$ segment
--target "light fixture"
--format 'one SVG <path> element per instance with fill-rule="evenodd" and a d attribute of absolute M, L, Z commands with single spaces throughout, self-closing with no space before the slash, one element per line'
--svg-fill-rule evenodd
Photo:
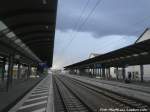
<path fill-rule="evenodd" d="M 142 52 L 141 55 L 148 55 L 148 52 Z"/>
<path fill-rule="evenodd" d="M 0 23 L 0 31 L 7 29 L 7 27 L 1 20 Z"/>
<path fill-rule="evenodd" d="M 49 27 L 48 25 L 45 26 L 47 30 Z"/>
<path fill-rule="evenodd" d="M 132 56 L 136 57 L 140 55 L 138 54 L 133 54 Z"/>
<path fill-rule="evenodd" d="M 11 38 L 15 37 L 15 34 L 13 32 L 10 32 L 5 35 L 9 38 Z"/>
<path fill-rule="evenodd" d="M 42 1 L 44 5 L 48 3 L 47 2 L 46 0 L 42 0 Z"/>
<path fill-rule="evenodd" d="M 23 49 L 25 46 L 25 44 L 23 43 L 20 45 Z"/>
<path fill-rule="evenodd" d="M 18 38 L 18 40 L 17 38 L 14 42 L 19 45 L 23 42 Z"/>

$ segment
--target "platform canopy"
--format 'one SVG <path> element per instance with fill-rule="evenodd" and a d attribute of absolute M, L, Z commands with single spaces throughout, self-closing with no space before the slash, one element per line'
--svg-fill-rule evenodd
<path fill-rule="evenodd" d="M 133 44 L 123 48 L 110 52 L 107 53 L 96 57 L 79 62 L 73 64 L 65 67 L 65 69 L 87 68 L 96 67 L 121 67 L 133 65 L 137 65 L 150 64 L 150 39 L 147 38 L 150 37 L 149 33 L 149 29 L 146 29 L 144 33 L 142 34 L 138 40 L 140 39 L 143 41 L 141 41 L 137 42 L 137 41 Z M 145 35 L 147 37 L 145 40 Z M 141 39 L 143 38 L 144 38 L 143 40 Z"/>
<path fill-rule="evenodd" d="M 0 3 L 0 20 L 7 26 L 9 30 L 6 30 L 7 35 L 9 35 L 11 36 L 12 34 L 16 36 L 27 46 L 28 46 L 31 51 L 43 62 L 45 62 L 50 66 L 52 65 L 53 53 L 54 42 L 55 28 L 56 19 L 57 5 L 57 0 L 1 0 Z"/>

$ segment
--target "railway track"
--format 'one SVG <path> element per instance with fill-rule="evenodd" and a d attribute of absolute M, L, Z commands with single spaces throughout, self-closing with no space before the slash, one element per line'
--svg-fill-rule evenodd
<path fill-rule="evenodd" d="M 59 90 L 58 89 L 58 85 L 57 85 L 55 80 L 53 80 L 53 84 L 54 94 L 55 92 L 54 96 L 55 100 L 54 98 L 55 112 L 67 112 L 65 105 L 62 98 L 60 94 L 61 94 Z"/>
<path fill-rule="evenodd" d="M 69 85 L 79 86 L 77 87 L 79 88 L 81 87 L 91 91 L 92 90 L 94 92 L 100 94 L 98 95 L 102 95 L 112 100 L 117 106 L 117 108 L 126 109 L 138 109 L 140 111 L 142 108 L 142 111 L 150 111 L 149 108 L 150 110 L 150 106 L 142 102 L 135 99 L 130 98 L 114 93 L 110 91 L 105 90 L 101 88 L 95 86 L 82 82 L 75 79 L 70 78 L 62 76 L 57 76 L 57 78 L 63 82 L 66 86 Z M 78 95 L 80 94 L 74 93 L 76 92 L 72 90 L 72 92 L 75 92 L 73 93 L 79 96 L 77 97 L 82 97 Z M 74 86 L 70 87 L 70 88 L 74 88 L 72 87 Z M 70 86 L 66 87 L 69 88 L 69 87 Z M 95 111 L 95 110 L 96 109 L 92 110 Z M 116 108 L 115 106 L 114 108 Z"/>
<path fill-rule="evenodd" d="M 82 101 L 79 97 L 74 94 L 72 90 L 67 87 L 61 80 L 55 77 L 54 79 L 55 83 L 55 91 L 53 92 L 56 92 L 56 96 L 60 98 L 59 99 L 55 97 L 55 109 L 56 112 L 95 112 L 91 109 L 83 102 Z M 57 104 L 56 103 L 57 102 L 59 102 L 59 105 Z M 59 108 L 61 107 L 61 109 L 57 109 Z M 61 101 L 61 105 L 60 103 Z"/>
<path fill-rule="evenodd" d="M 126 88 L 132 90 L 144 92 L 150 94 L 150 91 L 142 90 L 136 87 L 136 86 L 133 88 L 131 88 L 129 87 L 116 84 L 112 84 L 107 82 L 99 81 L 101 80 L 90 79 L 90 80 L 100 83 L 110 85 L 119 87 L 124 88 Z M 147 89 L 149 88 L 144 87 Z"/>
<path fill-rule="evenodd" d="M 127 105 L 133 108 L 138 108 L 136 109 L 145 108 L 147 109 L 150 108 L 150 105 L 146 104 L 143 102 L 139 101 L 135 99 L 129 98 L 128 97 L 117 94 L 110 91 L 108 91 L 102 88 L 97 87 L 93 85 L 86 83 L 73 79 L 69 78 L 69 80 L 71 80 L 85 87 L 92 89 L 92 90 L 100 93 L 106 96 L 118 101 Z"/>

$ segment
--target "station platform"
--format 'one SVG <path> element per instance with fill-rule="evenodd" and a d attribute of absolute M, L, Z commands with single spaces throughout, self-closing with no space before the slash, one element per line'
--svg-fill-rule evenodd
<path fill-rule="evenodd" d="M 13 80 L 13 84 L 12 87 L 9 88 L 8 93 L 4 87 L 0 89 L 0 112 L 8 112 L 9 109 L 13 106 L 26 94 L 36 85 L 44 78 L 31 78 L 27 80 Z"/>
<path fill-rule="evenodd" d="M 53 93 L 52 76 L 53 75 L 48 75 L 29 92 L 13 107 L 7 112 L 54 112 L 53 94 Z"/>
<path fill-rule="evenodd" d="M 150 104 L 150 87 L 142 85 L 129 83 L 128 84 L 115 81 L 112 81 L 108 80 L 110 81 L 94 78 L 89 78 L 89 77 L 74 75 L 66 74 L 63 76 L 65 76 L 76 79 L 83 82 L 88 83 L 95 86 L 105 89 L 109 91 L 111 91 L 115 93 L 117 93 L 121 95 L 122 95 L 135 99 L 139 100 L 146 103 Z"/>

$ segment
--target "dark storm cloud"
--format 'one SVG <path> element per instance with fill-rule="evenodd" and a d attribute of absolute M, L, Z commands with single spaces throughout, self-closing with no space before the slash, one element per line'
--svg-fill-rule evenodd
<path fill-rule="evenodd" d="M 57 25 L 57 29 L 64 31 L 69 30 L 76 30 L 80 32 L 92 32 L 95 37 L 99 37 L 103 36 L 116 34 L 121 35 L 135 35 L 139 34 L 147 27 L 149 27 L 150 23 L 150 12 L 149 14 L 150 6 L 150 0 L 104 0 L 100 3 L 95 11 L 84 26 L 80 29 L 75 29 L 75 24 L 79 23 L 79 25 L 84 21 L 79 21 L 79 17 L 85 4 L 87 0 L 60 0 L 59 2 L 58 15 Z M 84 20 L 90 11 L 97 1 L 98 0 L 90 0 L 90 2 L 87 9 L 84 14 L 82 20 Z"/>

